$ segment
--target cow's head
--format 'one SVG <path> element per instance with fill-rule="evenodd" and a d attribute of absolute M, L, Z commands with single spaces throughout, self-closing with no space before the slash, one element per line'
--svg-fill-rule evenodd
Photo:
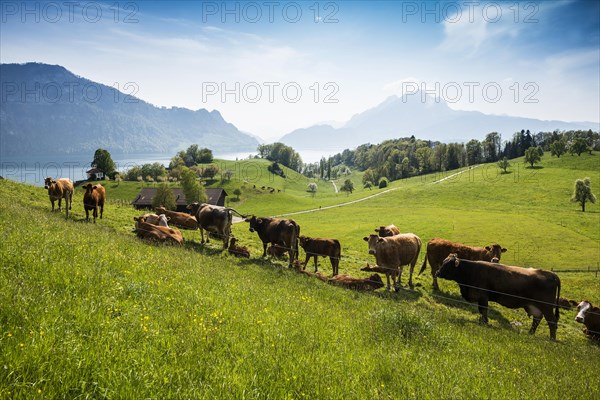
<path fill-rule="evenodd" d="M 91 191 L 97 187 L 98 186 L 95 186 L 90 183 L 87 183 L 89 184 L 83 186 L 83 189 L 87 192 L 85 193 L 90 193 Z"/>
<path fill-rule="evenodd" d="M 301 236 L 298 238 L 300 246 L 304 248 L 304 247 L 310 240 L 310 238 L 305 236 Z"/>
<path fill-rule="evenodd" d="M 190 214 L 195 215 L 205 207 L 209 205 L 205 203 L 203 203 L 193 202 L 186 207 L 188 211 L 189 210 L 190 210 Z"/>
<path fill-rule="evenodd" d="M 584 300 L 579 303 L 577 307 L 577 312 L 578 312 L 575 319 L 576 322 L 583 323 L 585 322 L 585 317 L 587 312 L 592 308 L 592 304 L 588 301 Z"/>
<path fill-rule="evenodd" d="M 399 231 L 397 227 L 394 227 L 396 226 L 392 224 L 386 227 L 384 226 L 380 226 L 380 227 L 375 229 L 374 231 L 381 237 L 388 237 L 393 236 Z"/>
<path fill-rule="evenodd" d="M 377 244 L 384 241 L 384 239 L 379 237 L 377 234 L 371 234 L 367 237 L 364 237 L 363 240 L 367 242 L 369 254 L 374 255 L 376 255 L 376 250 Z"/>
<path fill-rule="evenodd" d="M 168 227 L 168 222 L 171 218 L 166 216 L 165 214 L 161 214 L 159 215 L 158 216 L 158 221 L 157 225 L 159 226 L 163 226 Z"/>
<path fill-rule="evenodd" d="M 452 253 L 442 262 L 441 266 L 435 275 L 440 278 L 452 280 L 456 274 L 458 269 L 460 265 L 460 260 L 456 253 Z"/>
<path fill-rule="evenodd" d="M 494 245 L 486 246 L 485 248 L 490 254 L 490 260 L 494 258 L 497 258 L 499 262 L 501 255 L 501 254 L 507 251 L 507 249 L 498 244 L 492 244 Z"/>
<path fill-rule="evenodd" d="M 45 182 L 44 188 L 47 189 L 48 189 L 55 184 L 56 184 L 56 180 L 55 180 L 51 177 L 47 177 L 44 182 Z"/>
<path fill-rule="evenodd" d="M 385 286 L 379 274 L 372 274 L 368 279 L 370 284 L 374 291 Z"/>
<path fill-rule="evenodd" d="M 260 224 L 262 224 L 262 219 L 255 216 L 253 216 L 249 218 L 244 219 L 246 220 L 244 221 L 249 223 L 249 231 L 251 232 L 255 232 L 255 231 Z"/>

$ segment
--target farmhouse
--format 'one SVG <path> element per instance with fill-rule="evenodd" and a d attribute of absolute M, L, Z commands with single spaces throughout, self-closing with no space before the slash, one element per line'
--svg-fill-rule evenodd
<path fill-rule="evenodd" d="M 136 198 L 132 201 L 132 205 L 137 209 L 152 208 L 152 202 L 157 191 L 157 188 L 142 188 Z M 225 197 L 228 195 L 224 189 L 218 188 L 206 188 L 207 199 L 208 198 L 207 202 L 212 205 L 225 206 Z M 173 188 L 172 190 L 176 199 L 176 211 L 187 212 L 187 202 L 182 188 Z"/>
<path fill-rule="evenodd" d="M 87 171 L 86 172 L 88 181 L 96 181 L 105 179 L 105 177 L 104 172 L 95 167 L 94 167 Z"/>

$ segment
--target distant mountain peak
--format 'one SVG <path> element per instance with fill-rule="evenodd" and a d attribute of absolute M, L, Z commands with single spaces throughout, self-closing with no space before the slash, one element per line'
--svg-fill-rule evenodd
<path fill-rule="evenodd" d="M 196 143 L 217 152 L 255 151 L 259 143 L 254 137 L 241 132 L 232 124 L 225 121 L 218 110 L 207 111 L 203 108 L 195 111 L 180 107 L 156 107 L 142 100 L 121 92 L 111 87 L 75 75 L 62 66 L 31 62 L 23 64 L 0 64 L 3 95 L 0 101 L 0 154 L 7 156 L 25 154 L 33 155 L 46 153 L 51 148 L 54 153 L 87 154 L 100 147 L 116 153 L 168 153 L 184 149 L 191 144 Z M 93 97 L 83 89 L 91 84 L 97 85 L 98 96 Z M 19 93 L 22 83 L 29 90 L 27 95 Z M 41 88 L 56 88 L 57 94 Z"/>

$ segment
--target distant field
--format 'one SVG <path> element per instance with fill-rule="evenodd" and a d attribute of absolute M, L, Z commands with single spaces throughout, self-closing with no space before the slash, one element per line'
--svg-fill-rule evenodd
<path fill-rule="evenodd" d="M 0 253 L 0 398 L 196 398 L 385 399 L 389 398 L 438 399 L 565 399 L 600 398 L 597 376 L 600 347 L 584 337 L 572 311 L 561 311 L 557 343 L 548 341 L 548 327 L 543 321 L 534 337 L 527 335 L 530 321 L 523 310 L 508 310 L 492 303 L 489 327 L 477 325 L 477 307 L 461 300 L 455 283 L 440 280 L 441 293 L 432 292 L 429 271 L 417 278 L 415 291 L 367 294 L 347 291 L 289 271 L 284 262 L 261 259 L 261 244 L 245 223 L 233 225 L 236 237 L 253 251 L 250 260 L 240 260 L 220 251 L 220 244 L 199 245 L 199 232 L 184 232 L 187 242 L 183 248 L 148 245 L 133 236 L 133 217 L 141 214 L 125 201 L 139 190 L 138 183 L 106 183 L 109 199 L 103 219 L 94 224 L 84 222 L 83 189 L 77 190 L 70 220 L 64 221 L 64 213 L 52 213 L 44 189 L 0 180 L 0 226 L 3 242 Z M 379 225 L 393 223 L 403 231 L 418 234 L 425 243 L 435 235 L 479 246 L 497 242 L 510 250 L 501 259 L 506 263 L 558 271 L 564 297 L 600 302 L 600 276 L 592 272 L 561 272 L 568 270 L 596 270 L 600 261 L 600 204 L 588 205 L 584 214 L 570 199 L 575 179 L 590 176 L 594 193 L 600 195 L 600 154 L 543 158 L 540 169 L 530 170 L 519 160 L 512 160 L 511 174 L 499 175 L 495 166 L 484 165 L 442 182 L 431 184 L 442 175 L 413 178 L 392 183 L 392 191 L 360 203 L 294 216 L 304 235 L 339 238 L 343 246 L 340 272 L 366 277 L 358 268 L 375 260 L 367 254 L 362 238 Z M 245 213 L 272 215 L 361 199 L 380 190 L 358 189 L 353 195 L 337 194 L 323 181 L 314 199 L 304 190 L 309 180 L 285 181 L 263 175 L 253 183 L 232 179 L 231 186 L 246 184 L 241 202 L 229 204 Z M 254 191 L 253 184 L 281 188 L 280 194 Z M 321 270 L 330 273 L 329 260 L 320 259 Z"/>

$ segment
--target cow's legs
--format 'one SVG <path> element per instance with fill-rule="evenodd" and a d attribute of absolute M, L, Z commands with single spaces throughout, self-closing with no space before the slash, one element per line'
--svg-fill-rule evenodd
<path fill-rule="evenodd" d="M 389 291 L 391 290 L 390 283 L 390 271 L 386 271 L 387 290 Z"/>
<path fill-rule="evenodd" d="M 332 265 L 333 275 L 334 276 L 338 275 L 339 265 L 339 259 L 336 259 L 338 258 L 332 256 L 330 259 Z"/>
<path fill-rule="evenodd" d="M 397 270 L 397 272 L 392 275 L 393 282 L 395 291 L 397 292 L 400 290 L 401 284 L 402 266 L 400 266 Z M 397 277 L 397 281 L 393 278 Z"/>
<path fill-rule="evenodd" d="M 531 315 L 533 318 L 532 324 L 530 330 L 529 329 L 529 334 L 533 334 L 536 332 L 537 328 L 540 323 L 542 319 L 543 315 L 542 311 L 537 307 L 533 305 L 528 305 L 524 307 L 528 315 Z"/>
<path fill-rule="evenodd" d="M 308 254 L 306 254 L 306 258 L 304 264 L 304 269 L 305 269 L 309 261 L 311 256 Z"/>
<path fill-rule="evenodd" d="M 201 236 L 201 243 L 203 244 L 205 243 L 204 234 L 204 229 L 201 227 L 199 227 L 200 232 Z M 207 235 L 208 237 L 208 233 L 207 231 Z"/>
<path fill-rule="evenodd" d="M 544 311 L 544 316 L 548 324 L 550 332 L 550 336 L 551 340 L 556 340 L 557 324 L 557 319 L 553 312 L 552 313 L 552 308 L 547 308 L 549 309 Z"/>
<path fill-rule="evenodd" d="M 268 243 L 267 242 L 263 242 L 263 256 L 261 257 L 266 257 L 267 253 L 266 250 L 267 252 L 267 247 Z"/>
<path fill-rule="evenodd" d="M 487 299 L 480 299 L 478 302 L 478 308 L 480 315 L 479 323 L 482 324 L 488 324 L 488 303 Z"/>
<path fill-rule="evenodd" d="M 96 207 L 94 207 L 93 213 L 94 223 L 96 223 L 96 220 L 98 216 L 98 208 Z"/>
<path fill-rule="evenodd" d="M 411 263 L 410 267 L 409 282 L 409 286 L 412 290 L 414 287 L 413 282 L 412 277 L 413 279 L 413 273 L 415 265 L 417 260 L 416 259 Z"/>
<path fill-rule="evenodd" d="M 86 215 L 86 222 L 89 222 L 89 211 L 86 207 L 85 211 Z"/>
<path fill-rule="evenodd" d="M 316 271 L 317 273 L 318 267 L 318 255 L 314 255 L 315 273 Z"/>
<path fill-rule="evenodd" d="M 101 204 L 100 207 L 100 219 L 104 218 L 103 217 L 103 204 Z"/>
<path fill-rule="evenodd" d="M 59 197 L 58 200 L 58 210 L 60 213 L 61 209 L 62 203 L 62 198 Z"/>
<path fill-rule="evenodd" d="M 439 287 L 436 274 L 437 272 L 436 270 L 435 273 L 432 267 L 431 274 L 432 272 L 433 282 L 433 289 L 437 291 L 441 290 L 439 288 Z"/>

